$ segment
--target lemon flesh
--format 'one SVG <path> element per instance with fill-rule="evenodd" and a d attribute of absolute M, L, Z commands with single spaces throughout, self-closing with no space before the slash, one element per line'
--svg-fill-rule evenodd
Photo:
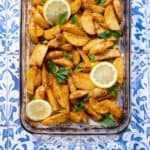
<path fill-rule="evenodd" d="M 63 14 L 63 13 L 67 13 L 67 18 L 68 20 L 71 14 L 71 10 L 69 5 L 67 1 L 65 0 L 49 0 L 45 3 L 44 8 L 44 17 L 47 22 L 52 25 L 55 23 L 57 23 L 59 20 L 59 16 Z"/>

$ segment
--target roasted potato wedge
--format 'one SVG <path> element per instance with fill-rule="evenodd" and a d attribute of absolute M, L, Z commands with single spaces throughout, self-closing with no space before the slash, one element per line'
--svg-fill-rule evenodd
<path fill-rule="evenodd" d="M 69 75 L 67 80 L 71 94 L 72 93 L 76 91 L 76 88 L 73 82 L 73 80 L 71 76 L 72 75 Z"/>
<path fill-rule="evenodd" d="M 33 0 L 32 2 L 33 6 L 36 5 L 42 5 L 42 1 L 40 0 Z"/>
<path fill-rule="evenodd" d="M 79 64 L 80 60 L 80 55 L 79 51 L 75 50 L 73 51 L 72 52 L 72 57 L 73 63 L 76 64 L 74 65 Z"/>
<path fill-rule="evenodd" d="M 88 42 L 89 38 L 87 36 L 83 36 L 77 35 L 67 32 L 63 32 L 64 38 L 71 44 L 75 46 L 82 46 L 86 44 Z"/>
<path fill-rule="evenodd" d="M 83 60 L 85 64 L 90 65 L 90 61 L 88 57 L 82 50 L 78 50 L 80 54 L 80 55 Z"/>
<path fill-rule="evenodd" d="M 69 51 L 73 50 L 73 46 L 72 45 L 68 43 L 64 43 L 63 45 L 60 45 L 60 49 L 64 50 L 65 51 Z"/>
<path fill-rule="evenodd" d="M 43 36 L 44 32 L 44 29 L 40 27 L 40 26 L 36 24 L 35 29 L 37 37 L 39 37 Z"/>
<path fill-rule="evenodd" d="M 36 66 L 41 67 L 42 64 L 45 56 L 48 50 L 48 46 L 47 46 L 43 44 L 38 44 L 35 46 L 30 59 L 30 66 Z"/>
<path fill-rule="evenodd" d="M 70 94 L 70 100 L 72 100 L 80 98 L 88 94 L 89 91 L 83 90 L 76 90 L 76 91 Z"/>
<path fill-rule="evenodd" d="M 81 6 L 81 0 L 67 0 L 71 8 L 71 13 L 73 14 L 77 13 Z"/>
<path fill-rule="evenodd" d="M 113 63 L 116 68 L 118 73 L 118 77 L 117 82 L 120 84 L 122 84 L 124 79 L 124 73 L 125 75 L 124 70 L 125 70 L 124 67 L 124 62 L 123 57 L 119 57 L 115 59 Z"/>
<path fill-rule="evenodd" d="M 93 20 L 92 12 L 91 11 L 87 9 L 87 10 L 84 11 L 81 17 L 81 25 L 85 32 L 91 35 L 92 35 L 96 34 L 95 29 L 95 28 Z"/>
<path fill-rule="evenodd" d="M 90 9 L 93 13 L 103 13 L 105 10 L 105 8 L 99 5 L 92 4 L 88 4 L 88 2 L 85 6 L 86 9 Z"/>
<path fill-rule="evenodd" d="M 41 122 L 43 125 L 49 125 L 47 126 L 54 125 L 58 125 L 64 123 L 69 119 L 69 115 L 66 113 L 59 113 L 54 115 L 53 115 L 45 119 Z"/>
<path fill-rule="evenodd" d="M 120 31 L 120 26 L 116 16 L 112 5 L 108 5 L 105 10 L 104 15 L 105 20 L 107 25 L 109 29 L 114 30 Z"/>
<path fill-rule="evenodd" d="M 40 99 L 45 100 L 46 98 L 46 90 L 44 86 L 42 85 L 38 87 L 35 91 L 35 95 L 34 95 L 36 99 Z"/>
<path fill-rule="evenodd" d="M 55 59 L 56 58 L 60 58 L 65 56 L 65 52 L 63 51 L 57 50 L 52 51 L 48 52 L 46 56 L 46 60 Z"/>
<path fill-rule="evenodd" d="M 63 66 L 68 68 L 72 68 L 73 67 L 73 63 L 71 61 L 64 58 L 57 58 L 59 59 L 54 59 L 54 63 L 56 63 L 58 65 Z"/>

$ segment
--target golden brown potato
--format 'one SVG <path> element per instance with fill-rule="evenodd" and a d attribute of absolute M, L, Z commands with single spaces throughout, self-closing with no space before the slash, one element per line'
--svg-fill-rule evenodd
<path fill-rule="evenodd" d="M 75 92 L 71 93 L 69 99 L 72 100 L 80 98 L 88 94 L 89 91 L 83 90 L 76 90 Z"/>
<path fill-rule="evenodd" d="M 42 5 L 41 1 L 42 2 L 43 1 L 39 0 L 33 0 L 32 3 L 32 5 Z"/>
<path fill-rule="evenodd" d="M 42 85 L 38 87 L 35 91 L 35 95 L 34 95 L 36 99 L 40 99 L 45 100 L 46 98 L 46 91 L 44 86 Z"/>
<path fill-rule="evenodd" d="M 103 117 L 101 115 L 95 112 L 95 111 L 91 106 L 89 102 L 88 102 L 84 104 L 84 106 L 86 113 L 90 115 L 94 120 L 98 121 Z"/>
<path fill-rule="evenodd" d="M 95 88 L 95 87 L 90 78 L 90 75 L 87 73 L 83 73 L 75 71 L 72 73 L 72 75 L 73 81 L 76 87 L 77 88 L 83 90 L 90 90 L 94 88 Z"/>
<path fill-rule="evenodd" d="M 100 61 L 101 60 L 105 60 L 115 58 L 121 56 L 121 54 L 120 50 L 116 49 L 110 49 L 108 50 L 104 53 L 97 55 L 96 58 L 97 62 L 99 60 Z"/>
<path fill-rule="evenodd" d="M 52 107 L 52 109 L 54 112 L 59 110 L 59 108 L 60 108 L 58 103 L 55 97 L 51 88 L 46 88 L 46 92 L 48 99 L 48 100 Z"/>
<path fill-rule="evenodd" d="M 46 56 L 46 60 L 54 59 L 57 58 L 64 57 L 65 56 L 65 52 L 63 51 L 56 50 L 48 52 L 48 54 Z"/>
<path fill-rule="evenodd" d="M 95 5 L 96 4 L 96 0 L 82 0 L 82 4 L 84 7 L 85 9 L 87 4 L 90 5 L 94 4 Z"/>
<path fill-rule="evenodd" d="M 81 35 L 82 36 L 86 36 L 86 33 L 77 25 L 68 23 L 66 24 L 65 25 L 61 27 L 63 31 L 69 32 L 73 34 Z"/>
<path fill-rule="evenodd" d="M 71 44 L 75 46 L 82 46 L 86 44 L 88 42 L 89 38 L 86 36 L 81 36 L 77 35 L 67 32 L 63 32 L 64 38 Z"/>
<path fill-rule="evenodd" d="M 107 25 L 109 29 L 114 30 L 120 31 L 120 26 L 116 16 L 112 5 L 108 5 L 105 10 L 104 17 Z"/>
<path fill-rule="evenodd" d="M 88 119 L 88 118 L 85 112 L 83 111 L 79 112 L 70 112 L 69 115 L 70 120 L 77 123 L 84 122 L 82 123 L 87 123 Z"/>
<path fill-rule="evenodd" d="M 43 12 L 44 14 L 44 7 L 40 5 L 36 5 L 38 6 L 36 7 L 39 12 L 42 16 L 44 16 Z"/>
<path fill-rule="evenodd" d="M 90 72 L 92 67 L 91 64 L 90 62 L 90 64 L 84 63 L 83 62 L 78 65 L 83 68 L 83 72 L 88 73 Z"/>
<path fill-rule="evenodd" d="M 62 95 L 61 99 L 63 107 L 64 108 L 65 108 L 67 113 L 68 112 L 70 111 L 70 107 L 69 96 L 69 89 L 68 85 L 62 85 L 61 91 L 62 91 L 61 97 Z"/>
<path fill-rule="evenodd" d="M 118 73 L 118 77 L 117 82 L 120 84 L 122 84 L 124 79 L 124 73 L 125 75 L 124 70 L 125 70 L 124 67 L 124 62 L 123 57 L 118 57 L 118 59 L 117 57 L 113 63 L 116 68 Z"/>
<path fill-rule="evenodd" d="M 86 53 L 88 53 L 91 48 L 102 42 L 105 42 L 103 41 L 105 40 L 101 39 L 96 38 L 96 39 L 91 40 L 84 46 L 83 47 L 83 51 Z"/>
<path fill-rule="evenodd" d="M 36 24 L 38 24 L 41 28 L 46 29 L 48 29 L 50 26 L 44 18 L 38 11 L 39 10 L 35 11 L 35 13 L 33 15 L 34 20 Z"/>
<path fill-rule="evenodd" d="M 81 17 L 81 25 L 85 32 L 91 35 L 92 35 L 96 34 L 95 29 L 95 28 L 93 20 L 92 12 L 91 11 L 87 9 L 87 10 L 84 11 Z"/>
<path fill-rule="evenodd" d="M 45 56 L 48 50 L 48 46 L 47 46 L 43 44 L 39 44 L 35 45 L 34 49 L 30 58 L 30 65 L 32 66 L 36 66 L 41 67 L 42 64 Z"/>
<path fill-rule="evenodd" d="M 69 75 L 67 79 L 67 80 L 71 94 L 72 93 L 76 91 L 76 88 L 73 82 L 73 80 L 71 76 Z"/>
<path fill-rule="evenodd" d="M 74 48 L 73 47 L 71 44 L 67 43 L 66 43 L 62 45 L 61 44 L 60 49 L 61 49 L 65 51 L 70 51 Z"/>
<path fill-rule="evenodd" d="M 37 44 L 39 41 L 36 31 L 36 25 L 33 18 L 32 17 L 29 21 L 28 30 L 30 38 L 33 43 Z"/>
<path fill-rule="evenodd" d="M 101 101 L 96 104 L 92 106 L 96 112 L 101 114 L 110 113 L 114 115 L 117 119 L 121 118 L 122 114 L 122 110 L 120 106 L 117 104 L 109 100 L 104 100 L 102 101 Z"/>
<path fill-rule="evenodd" d="M 53 60 L 55 64 L 56 63 L 58 65 L 63 66 L 68 68 L 72 68 L 73 67 L 73 63 L 71 61 L 64 58 L 57 58 L 59 59 L 55 59 Z"/>
<path fill-rule="evenodd" d="M 80 60 L 80 55 L 79 51 L 75 50 L 73 51 L 72 52 L 72 59 L 74 64 L 79 64 Z"/>
<path fill-rule="evenodd" d="M 42 74 L 40 69 L 37 69 L 37 71 L 35 79 L 35 87 L 41 86 L 40 85 L 42 81 Z"/>
<path fill-rule="evenodd" d="M 94 13 L 103 13 L 105 11 L 104 7 L 103 7 L 99 5 L 89 4 L 87 2 L 87 6 L 86 4 L 85 8 L 89 9 Z"/>
<path fill-rule="evenodd" d="M 93 54 L 99 54 L 105 52 L 106 50 L 114 45 L 114 43 L 110 41 L 103 41 L 105 42 L 100 42 L 95 45 L 94 44 L 92 48 L 91 46 L 90 53 Z"/>
<path fill-rule="evenodd" d="M 119 18 L 120 21 L 122 21 L 122 12 L 121 7 L 120 0 L 113 0 L 113 5 L 115 10 L 115 14 L 116 13 L 118 18 Z"/>
<path fill-rule="evenodd" d="M 82 50 L 78 50 L 80 54 L 80 55 L 83 60 L 85 64 L 90 65 L 90 61 L 88 57 Z"/>
<path fill-rule="evenodd" d="M 40 26 L 36 24 L 35 29 L 37 37 L 39 37 L 43 36 L 44 32 L 44 29 L 40 27 Z"/>
<path fill-rule="evenodd" d="M 42 86 L 43 84 L 46 88 L 47 87 L 48 81 L 48 74 L 45 64 L 42 64 Z"/>
<path fill-rule="evenodd" d="M 71 8 L 71 13 L 73 14 L 77 13 L 81 6 L 81 0 L 67 0 Z"/>
<path fill-rule="evenodd" d="M 53 39 L 57 34 L 61 32 L 61 29 L 59 25 L 55 26 L 49 29 L 45 30 L 44 34 L 44 38 L 47 40 Z"/>
<path fill-rule="evenodd" d="M 28 94 L 29 94 L 33 95 L 34 91 L 35 88 L 41 84 L 41 80 L 38 79 L 38 80 L 35 79 L 40 77 L 36 77 L 40 75 L 36 74 L 41 71 L 36 67 L 33 67 L 29 69 L 27 71 L 27 76 L 26 74 L 27 77 L 26 82 L 27 90 Z"/>
<path fill-rule="evenodd" d="M 67 120 L 68 122 L 69 116 L 67 113 L 59 113 L 54 115 L 53 115 L 45 119 L 41 122 L 43 125 L 49 125 L 47 126 L 52 125 L 58 125 L 66 122 Z"/>

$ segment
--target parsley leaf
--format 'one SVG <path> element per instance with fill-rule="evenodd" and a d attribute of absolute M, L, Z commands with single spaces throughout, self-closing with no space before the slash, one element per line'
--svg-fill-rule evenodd
<path fill-rule="evenodd" d="M 76 16 L 74 16 L 76 15 L 72 16 L 71 21 L 72 24 L 78 24 L 78 20 Z"/>
<path fill-rule="evenodd" d="M 119 49 L 119 45 L 117 44 L 115 44 L 115 46 L 114 44 L 112 48 L 115 49 Z"/>
<path fill-rule="evenodd" d="M 76 66 L 75 64 L 75 70 L 77 70 L 79 72 L 83 71 L 83 68 L 77 64 Z"/>
<path fill-rule="evenodd" d="M 107 1 L 105 0 L 98 0 L 97 3 L 98 4 L 103 4 Z"/>
<path fill-rule="evenodd" d="M 65 23 L 67 19 L 68 15 L 68 14 L 69 13 L 65 12 L 59 15 L 59 19 L 57 23 L 56 21 L 54 24 L 54 26 L 57 25 L 61 25 Z"/>
<path fill-rule="evenodd" d="M 91 61 L 94 62 L 96 61 L 96 56 L 93 54 L 89 54 L 88 56 Z"/>
<path fill-rule="evenodd" d="M 105 118 L 100 121 L 100 122 L 102 126 L 108 128 L 106 127 L 111 127 L 116 125 L 114 118 L 112 114 L 108 114 L 104 117 Z"/>
<path fill-rule="evenodd" d="M 107 30 L 97 35 L 99 38 L 107 39 L 111 36 L 113 36 L 117 38 L 121 37 L 123 35 L 121 33 L 117 31 Z"/>
<path fill-rule="evenodd" d="M 89 99 L 88 95 L 87 95 L 83 97 L 83 102 L 87 102 Z"/>
<path fill-rule="evenodd" d="M 42 44 L 46 44 L 44 45 L 48 44 L 48 40 L 44 40 L 43 39 Z"/>
<path fill-rule="evenodd" d="M 34 96 L 30 99 L 32 100 L 36 100 L 36 98 Z"/>
<path fill-rule="evenodd" d="M 82 111 L 84 107 L 84 102 L 82 101 L 78 102 L 77 102 L 75 106 L 75 111 L 78 112 Z"/>
<path fill-rule="evenodd" d="M 118 92 L 118 90 L 119 90 L 117 86 L 113 86 L 108 89 L 108 91 L 113 95 L 111 96 L 116 96 Z"/>
<path fill-rule="evenodd" d="M 49 72 L 53 73 L 54 75 L 56 72 L 56 65 L 52 59 L 49 61 Z"/>
<path fill-rule="evenodd" d="M 66 53 L 65 57 L 68 61 L 69 60 L 72 58 L 71 54 L 67 53 Z"/>
<path fill-rule="evenodd" d="M 46 1 L 47 0 L 41 0 L 42 5 L 44 5 Z"/>

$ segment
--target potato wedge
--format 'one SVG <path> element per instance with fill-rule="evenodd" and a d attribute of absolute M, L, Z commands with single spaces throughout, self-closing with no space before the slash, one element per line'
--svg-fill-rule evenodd
<path fill-rule="evenodd" d="M 48 100 L 52 107 L 52 109 L 54 112 L 59 110 L 59 108 L 60 108 L 58 103 L 55 97 L 51 88 L 46 88 L 46 92 L 48 99 Z"/>
<path fill-rule="evenodd" d="M 91 11 L 87 9 L 87 10 L 84 11 L 81 17 L 81 25 L 85 32 L 91 35 L 92 35 L 96 34 L 95 29 L 95 28 L 93 20 L 92 12 Z"/>
<path fill-rule="evenodd" d="M 101 4 L 102 6 L 106 6 L 112 3 L 113 0 L 106 0 L 104 4 Z"/>
<path fill-rule="evenodd" d="M 64 50 L 65 51 L 69 51 L 73 50 L 73 46 L 71 44 L 67 43 L 66 43 L 62 45 L 60 45 L 60 49 Z"/>
<path fill-rule="evenodd" d="M 36 24 L 38 24 L 41 28 L 46 29 L 48 29 L 50 26 L 46 20 L 44 18 L 38 11 L 39 10 L 35 11 L 35 13 L 33 15 L 34 20 Z"/>
<path fill-rule="evenodd" d="M 47 126 L 54 125 L 58 125 L 64 123 L 69 119 L 69 115 L 66 113 L 59 113 L 54 115 L 53 115 L 45 119 L 41 122 L 43 125 L 49 125 Z"/>
<path fill-rule="evenodd" d="M 63 107 L 64 109 L 65 107 L 67 113 L 68 112 L 70 111 L 70 107 L 69 96 L 69 89 L 68 85 L 62 85 L 61 92 L 61 97 L 62 95 L 61 99 Z"/>
<path fill-rule="evenodd" d="M 81 35 L 82 36 L 86 36 L 86 33 L 77 25 L 68 23 L 66 24 L 65 25 L 61 27 L 63 31 L 68 32 L 74 34 Z"/>
<path fill-rule="evenodd" d="M 42 2 L 43 1 L 39 0 L 33 0 L 32 3 L 32 5 L 42 5 L 41 1 Z"/>
<path fill-rule="evenodd" d="M 37 44 L 39 41 L 36 31 L 36 25 L 33 18 L 32 17 L 29 21 L 28 30 L 30 38 L 33 43 Z"/>
<path fill-rule="evenodd" d="M 88 73 L 90 72 L 92 67 L 90 62 L 88 65 L 87 63 L 83 63 L 83 62 L 78 65 L 83 68 L 83 71 L 81 72 Z"/>
<path fill-rule="evenodd" d="M 80 60 L 80 55 L 79 51 L 75 50 L 73 51 L 72 52 L 72 59 L 74 64 L 79 64 Z"/>
<path fill-rule="evenodd" d="M 90 61 L 88 57 L 82 50 L 78 50 L 80 54 L 80 55 L 83 60 L 85 64 L 90 65 L 91 62 Z"/>
<path fill-rule="evenodd" d="M 44 7 L 40 5 L 36 5 L 38 6 L 36 7 L 39 12 L 43 17 L 44 15 Z"/>
<path fill-rule="evenodd" d="M 122 84 L 124 79 L 124 73 L 125 75 L 124 70 L 125 70 L 124 67 L 124 62 L 123 57 L 118 57 L 118 59 L 117 57 L 113 63 L 116 68 L 118 73 L 118 77 L 117 82 L 120 84 Z"/>
<path fill-rule="evenodd" d="M 64 57 L 65 56 L 65 52 L 63 51 L 56 50 L 48 52 L 48 54 L 46 56 L 46 60 L 54 59 L 57 58 Z"/>
<path fill-rule="evenodd" d="M 73 81 L 76 87 L 77 88 L 83 90 L 90 90 L 96 87 L 94 85 L 92 82 L 88 73 L 82 73 L 75 71 L 74 71 L 72 75 Z"/>
<path fill-rule="evenodd" d="M 35 29 L 37 37 L 39 37 L 43 36 L 44 32 L 44 29 L 40 27 L 40 26 L 36 24 Z"/>
<path fill-rule="evenodd" d="M 120 0 L 113 0 L 113 5 L 115 10 L 115 14 L 116 13 L 118 18 L 119 18 L 120 21 L 122 21 L 123 15 L 122 17 L 122 12 L 121 7 Z"/>
<path fill-rule="evenodd" d="M 44 86 L 42 85 L 38 87 L 35 91 L 35 95 L 34 95 L 36 99 L 40 99 L 45 100 L 46 98 L 46 90 Z"/>
<path fill-rule="evenodd" d="M 115 58 L 121 56 L 121 52 L 117 49 L 110 49 L 108 50 L 104 53 L 97 55 L 96 54 L 96 59 L 97 61 L 110 59 Z"/>
<path fill-rule="evenodd" d="M 71 8 L 71 14 L 73 14 L 77 13 L 81 6 L 81 0 L 67 0 Z"/>
<path fill-rule="evenodd" d="M 83 90 L 76 90 L 75 92 L 71 93 L 69 99 L 72 100 L 80 98 L 88 94 L 89 91 Z"/>
<path fill-rule="evenodd" d="M 68 68 L 72 68 L 73 67 L 73 63 L 71 61 L 64 58 L 57 58 L 59 59 L 55 59 L 53 60 L 55 64 L 56 63 L 58 65 L 63 66 Z"/>
<path fill-rule="evenodd" d="M 46 88 L 48 85 L 48 74 L 45 64 L 42 64 L 42 86 L 43 84 Z"/>
<path fill-rule="evenodd" d="M 104 15 L 105 20 L 107 25 L 109 29 L 114 30 L 120 31 L 120 26 L 116 16 L 112 5 L 108 5 L 105 10 Z"/>
<path fill-rule="evenodd" d="M 39 79 L 38 75 L 39 77 L 38 73 L 40 73 L 40 70 L 36 67 L 31 67 L 33 68 L 29 68 L 27 71 L 27 76 L 26 74 L 27 77 L 26 82 L 27 90 L 28 94 L 33 95 L 34 91 L 35 88 L 41 84 L 41 77 L 39 80 L 38 77 Z M 37 77 L 37 81 L 36 79 Z"/>
<path fill-rule="evenodd" d="M 88 42 L 89 38 L 86 36 L 81 36 L 77 35 L 67 32 L 63 32 L 64 38 L 71 44 L 75 46 L 82 46 L 86 44 Z"/>
<path fill-rule="evenodd" d="M 83 111 L 79 112 L 70 112 L 69 115 L 70 120 L 77 123 L 84 122 L 82 123 L 87 123 L 88 119 L 88 118 L 85 112 Z"/>
<path fill-rule="evenodd" d="M 37 44 L 34 48 L 34 49 L 30 58 L 30 66 L 36 66 L 41 67 L 42 64 L 45 56 L 48 50 L 48 46 L 47 46 L 43 44 Z"/>
<path fill-rule="evenodd" d="M 44 38 L 47 40 L 53 39 L 57 34 L 61 32 L 61 29 L 59 25 L 58 25 L 56 26 L 55 26 L 51 28 L 44 31 Z"/>
<path fill-rule="evenodd" d="M 69 75 L 67 79 L 67 80 L 71 94 L 72 93 L 76 91 L 76 88 L 73 82 L 73 80 L 71 76 Z"/>
<path fill-rule="evenodd" d="M 105 9 L 105 8 L 99 5 L 89 4 L 87 3 L 85 6 L 86 9 L 90 9 L 93 13 L 104 13 Z"/>

